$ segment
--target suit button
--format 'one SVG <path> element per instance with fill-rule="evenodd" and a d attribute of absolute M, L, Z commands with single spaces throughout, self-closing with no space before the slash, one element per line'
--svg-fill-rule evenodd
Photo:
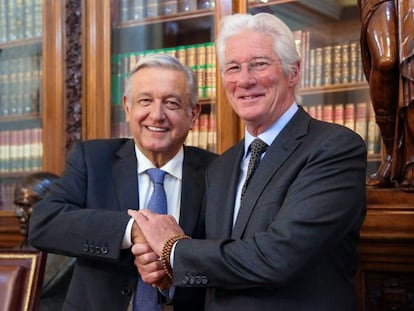
<path fill-rule="evenodd" d="M 100 246 L 96 246 L 95 249 L 95 253 L 99 255 L 101 252 L 101 247 Z"/>
<path fill-rule="evenodd" d="M 101 249 L 101 253 L 105 255 L 108 254 L 108 248 L 106 247 L 102 247 Z"/>
<path fill-rule="evenodd" d="M 202 276 L 201 279 L 201 284 L 206 285 L 208 284 L 208 278 L 206 276 Z"/>
<path fill-rule="evenodd" d="M 121 290 L 121 294 L 125 296 L 130 296 L 132 293 L 132 291 L 130 287 L 126 287 Z"/>
<path fill-rule="evenodd" d="M 89 250 L 89 246 L 86 242 L 83 246 L 83 250 L 84 252 L 88 252 Z"/>
<path fill-rule="evenodd" d="M 183 280 L 182 281 L 183 284 L 188 284 L 189 282 L 189 277 L 188 276 L 184 276 Z"/>
<path fill-rule="evenodd" d="M 200 285 L 201 283 L 201 277 L 200 276 L 196 276 L 195 279 L 195 283 L 196 285 Z"/>
<path fill-rule="evenodd" d="M 189 284 L 192 285 L 194 285 L 195 281 L 195 277 L 194 276 L 190 276 L 189 280 Z"/>
<path fill-rule="evenodd" d="M 94 245 L 90 245 L 89 247 L 89 251 L 90 253 L 94 253 L 95 252 L 95 248 Z"/>

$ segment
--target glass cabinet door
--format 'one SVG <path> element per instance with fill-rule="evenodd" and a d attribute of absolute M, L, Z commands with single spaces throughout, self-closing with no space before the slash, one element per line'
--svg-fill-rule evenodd
<path fill-rule="evenodd" d="M 214 151 L 216 147 L 215 116 L 216 72 L 214 41 L 214 0 L 121 0 L 112 2 L 111 63 L 111 137 L 130 137 L 122 106 L 122 96 L 128 74 L 140 57 L 152 53 L 166 53 L 174 56 L 190 67 L 196 72 L 199 88 L 199 100 L 202 107 L 202 111 L 193 130 L 189 134 L 185 144 L 197 146 Z"/>
<path fill-rule="evenodd" d="M 42 122 L 41 118 L 42 102 L 42 11 L 42 0 L 0 0 L 0 7 L 0 210 L 8 210 L 13 208 L 14 187 L 17 180 L 28 173 L 41 170 L 42 162 Z"/>
<path fill-rule="evenodd" d="M 381 144 L 378 126 L 376 125 L 367 82 L 362 67 L 360 47 L 360 33 L 361 25 L 357 0 L 339 0 L 321 1 L 317 0 L 289 1 L 272 1 L 248 0 L 248 11 L 253 14 L 260 12 L 269 12 L 279 17 L 293 30 L 298 50 L 302 57 L 301 82 L 302 106 L 315 118 L 344 125 L 358 133 L 367 143 L 369 159 L 369 173 L 376 171 L 380 155 Z"/>

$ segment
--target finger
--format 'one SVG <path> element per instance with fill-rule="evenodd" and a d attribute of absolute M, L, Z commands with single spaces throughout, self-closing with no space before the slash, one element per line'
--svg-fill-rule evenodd
<path fill-rule="evenodd" d="M 146 273 L 140 273 L 141 278 L 144 282 L 153 286 L 154 287 L 158 287 L 158 285 L 163 285 L 164 283 L 163 279 L 166 277 L 164 272 L 162 271 L 154 271 L 156 272 Z"/>
<path fill-rule="evenodd" d="M 157 261 L 153 261 L 153 262 L 143 265 L 138 265 L 139 267 L 139 271 L 140 271 L 146 274 L 152 274 L 152 273 L 161 275 L 165 275 L 165 271 L 163 268 L 161 263 Z"/>
<path fill-rule="evenodd" d="M 133 216 L 134 219 L 139 226 L 141 228 L 145 226 L 148 222 L 149 220 L 149 216 L 150 218 L 152 213 L 149 210 L 145 209 L 143 210 L 141 210 Z"/>
<path fill-rule="evenodd" d="M 152 253 L 152 250 L 148 243 L 136 243 L 131 247 L 131 251 L 135 256 L 139 256 L 146 253 Z"/>
<path fill-rule="evenodd" d="M 141 265 L 146 265 L 148 268 L 147 267 L 148 271 L 150 266 L 152 269 L 153 270 L 157 270 L 162 269 L 162 265 L 159 265 L 159 258 L 155 253 L 151 252 L 143 254 L 135 257 L 135 260 Z"/>
<path fill-rule="evenodd" d="M 155 284 L 153 284 L 154 287 L 154 285 L 160 289 L 167 289 L 171 287 L 173 282 L 172 281 L 167 275 L 166 277 L 162 278 L 161 281 Z"/>
<path fill-rule="evenodd" d="M 159 215 L 159 214 L 152 212 L 150 209 L 146 208 L 145 208 L 140 210 L 139 209 L 138 214 L 139 214 L 144 216 L 149 219 L 153 216 L 155 215 Z"/>
<path fill-rule="evenodd" d="M 127 214 L 128 212 L 128 215 L 134 218 L 136 217 L 134 217 L 137 213 L 138 215 L 138 210 L 128 209 Z"/>
<path fill-rule="evenodd" d="M 147 217 L 145 212 L 143 213 L 140 211 L 132 210 L 128 210 L 128 214 L 133 218 L 135 222 L 138 225 L 140 232 L 143 226 L 144 227 L 148 221 L 148 217 Z M 145 234 L 144 235 L 145 237 Z"/>
<path fill-rule="evenodd" d="M 134 262 L 134 263 L 140 271 L 147 273 L 158 271 L 162 271 L 163 269 L 162 263 L 159 258 L 156 254 L 151 252 L 152 253 L 146 253 L 142 255 L 138 256 L 135 257 Z"/>

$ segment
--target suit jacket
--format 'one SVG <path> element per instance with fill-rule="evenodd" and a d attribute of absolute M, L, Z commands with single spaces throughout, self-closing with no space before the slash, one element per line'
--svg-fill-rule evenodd
<path fill-rule="evenodd" d="M 174 255 L 174 281 L 176 286 L 207 287 L 206 310 L 211 311 L 267 311 L 356 311 L 356 300 L 353 279 L 357 264 L 357 248 L 360 227 L 366 214 L 365 192 L 366 149 L 363 139 L 345 127 L 314 120 L 301 107 L 292 119 L 268 148 L 245 193 L 236 222 L 232 229 L 233 208 L 243 151 L 244 142 L 239 143 L 220 156 L 208 169 L 206 175 L 206 240 L 182 240 L 177 243 Z"/>
<path fill-rule="evenodd" d="M 120 249 L 127 223 L 130 218 L 127 214 L 127 209 L 139 209 L 137 174 L 137 166 L 133 139 L 112 139 L 110 140 L 93 140 L 76 143 L 68 155 L 66 168 L 60 179 L 51 189 L 50 193 L 35 206 L 31 218 L 29 236 L 30 243 L 35 247 L 48 252 L 61 254 L 77 258 L 71 282 L 63 309 L 64 311 L 75 310 L 96 311 L 126 310 L 137 283 L 138 275 L 130 249 Z M 204 237 L 204 228 L 198 224 L 203 222 L 201 210 L 204 191 L 204 174 L 207 164 L 216 157 L 213 153 L 195 147 L 185 147 L 184 154 L 182 193 L 179 223 L 187 234 L 197 237 Z M 176 310 L 186 310 L 188 305 L 202 303 L 199 291 L 188 292 L 177 289 L 175 293 L 177 300 Z"/>

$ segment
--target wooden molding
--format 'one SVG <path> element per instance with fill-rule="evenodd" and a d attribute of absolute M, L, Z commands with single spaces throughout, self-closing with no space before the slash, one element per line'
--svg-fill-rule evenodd
<path fill-rule="evenodd" d="M 20 226 L 19 219 L 17 218 L 14 210 L 2 210 L 0 213 L 0 248 L 15 248 L 19 246 L 22 242 L 24 238 L 20 231 Z"/>
<path fill-rule="evenodd" d="M 64 1 L 45 0 L 43 8 L 43 105 L 42 114 L 43 132 L 42 136 L 43 144 L 43 161 L 42 166 L 43 170 L 55 173 L 60 174 L 64 167 L 65 157 L 66 151 L 65 147 L 66 143 L 66 129 L 64 125 L 66 123 L 65 112 L 65 66 L 63 61 L 64 57 L 65 37 Z"/>
<path fill-rule="evenodd" d="M 85 79 L 83 79 L 83 90 L 84 97 L 82 103 L 82 110 L 84 111 L 83 124 L 83 139 L 104 138 L 109 138 L 111 134 L 110 112 L 111 108 L 110 95 L 111 86 L 110 81 L 111 73 L 110 68 L 111 28 L 110 10 L 111 0 L 88 0 L 84 2 L 84 8 L 85 16 L 82 31 L 84 35 L 83 41 L 84 51 L 84 65 Z"/>
<path fill-rule="evenodd" d="M 217 141 L 217 152 L 222 153 L 237 142 L 244 136 L 244 132 L 241 120 L 240 119 L 233 110 L 227 98 L 226 93 L 222 84 L 222 79 L 218 59 L 216 62 L 217 66 L 216 75 L 216 97 L 217 95 L 216 106 Z M 216 33 L 215 37 L 217 37 L 220 21 L 222 17 L 234 13 L 239 6 L 238 1 L 232 0 L 223 0 L 221 1 L 216 1 L 215 16 L 215 25 Z"/>
<path fill-rule="evenodd" d="M 81 107 L 83 74 L 82 69 L 82 34 L 81 30 L 82 18 L 82 6 L 80 0 L 66 0 L 66 29 L 68 30 L 66 34 L 66 90 L 66 98 L 67 102 L 66 109 L 66 150 L 70 149 L 75 141 L 82 139 L 82 112 Z"/>
<path fill-rule="evenodd" d="M 361 231 L 361 240 L 382 241 L 414 241 L 414 193 L 405 192 L 398 189 L 390 188 L 392 189 L 367 189 L 367 216 Z"/>

